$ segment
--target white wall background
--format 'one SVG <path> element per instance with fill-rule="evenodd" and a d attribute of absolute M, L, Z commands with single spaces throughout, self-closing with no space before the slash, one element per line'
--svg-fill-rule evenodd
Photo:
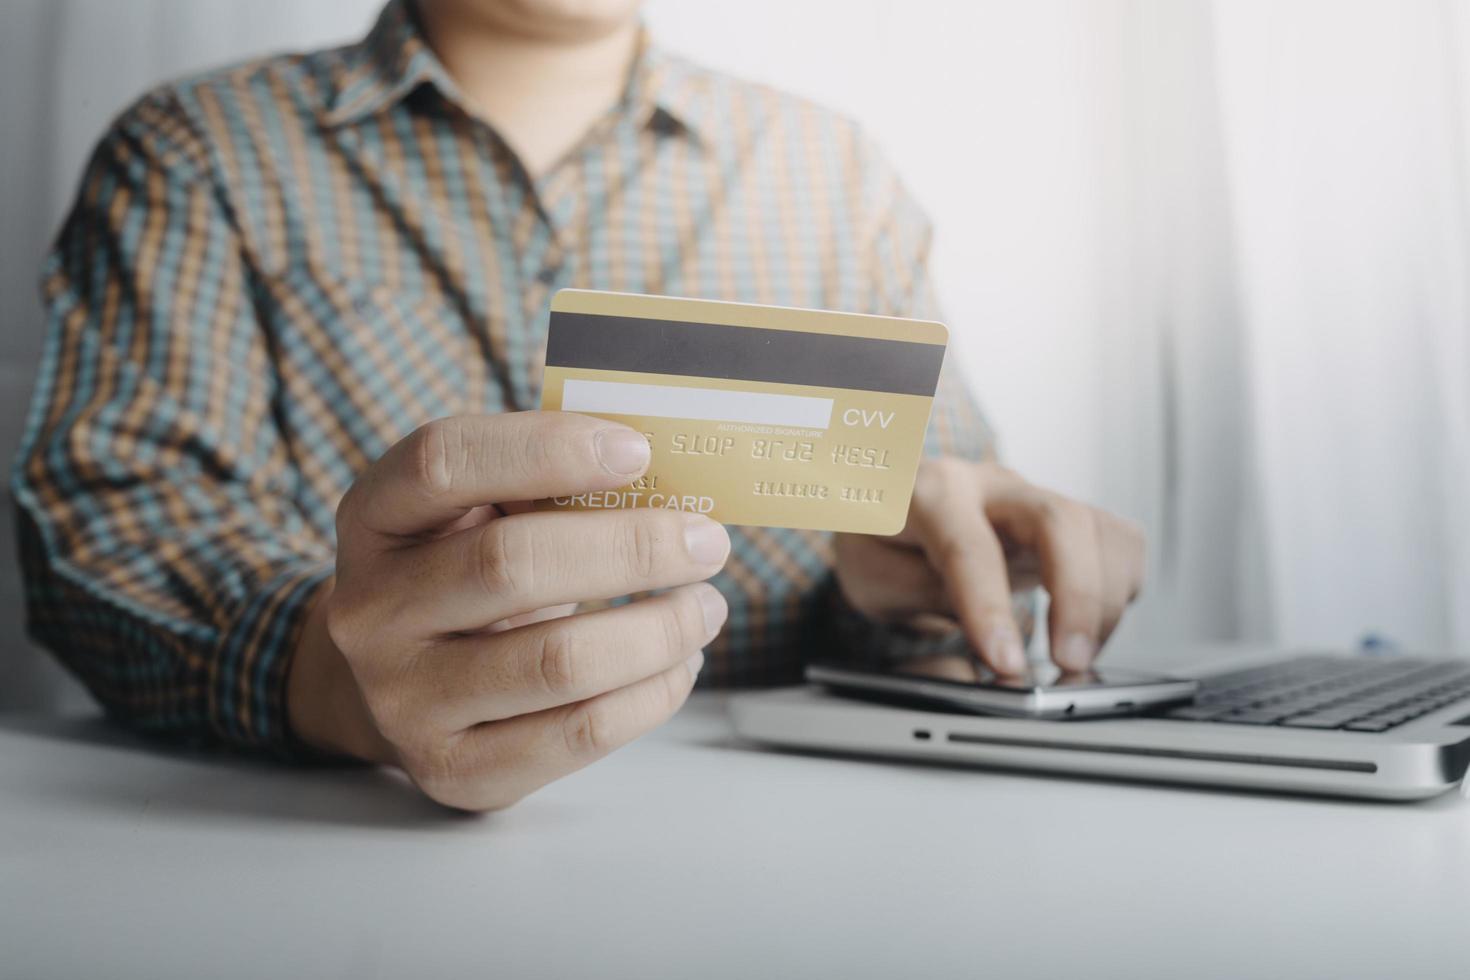
<path fill-rule="evenodd" d="M 1348 644 L 1372 630 L 1418 648 L 1470 650 L 1470 7 L 1454 0 L 904 0 L 652 0 L 647 16 L 661 41 L 708 63 L 817 98 L 864 121 L 894 159 L 939 226 L 935 272 L 964 363 L 1002 434 L 1006 458 L 1033 478 L 1142 520 L 1153 540 L 1152 586 L 1118 642 L 1155 645 L 1210 638 L 1267 637 L 1293 644 Z M 0 455 L 12 454 L 40 343 L 33 276 L 45 241 L 63 212 L 89 145 L 116 110 L 157 79 L 258 53 L 335 42 L 366 30 L 377 0 L 5 0 L 0 18 Z M 0 706 L 55 702 L 59 681 L 48 664 L 21 651 L 16 580 L 8 565 L 0 576 Z M 14 553 L 7 525 L 0 547 Z"/>

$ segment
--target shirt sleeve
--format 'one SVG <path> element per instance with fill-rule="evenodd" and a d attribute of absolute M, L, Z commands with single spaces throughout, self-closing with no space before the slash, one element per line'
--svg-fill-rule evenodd
<path fill-rule="evenodd" d="M 173 98 L 164 92 L 146 98 L 118 120 L 99 145 L 86 170 L 75 204 L 43 268 L 42 287 L 48 330 L 38 386 L 11 484 L 16 497 L 30 631 L 84 681 L 110 713 L 137 728 L 187 741 L 224 743 L 290 754 L 283 693 L 287 660 L 312 597 L 332 571 L 330 532 L 312 527 L 293 503 L 297 474 L 272 416 L 276 387 L 268 340 L 254 314 L 242 245 L 213 179 L 207 149 Z"/>

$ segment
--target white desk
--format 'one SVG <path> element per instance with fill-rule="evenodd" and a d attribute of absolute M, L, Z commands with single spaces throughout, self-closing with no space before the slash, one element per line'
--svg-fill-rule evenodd
<path fill-rule="evenodd" d="M 99 722 L 0 722 L 0 975 L 6 978 L 369 977 L 985 977 L 1470 977 L 1470 807 L 1456 794 L 1414 806 L 1323 801 L 818 758 L 754 750 L 731 743 L 719 698 L 701 695 L 666 729 L 500 814 L 478 819 L 438 811 L 390 775 L 369 771 L 293 771 L 161 753 L 135 744 Z"/>

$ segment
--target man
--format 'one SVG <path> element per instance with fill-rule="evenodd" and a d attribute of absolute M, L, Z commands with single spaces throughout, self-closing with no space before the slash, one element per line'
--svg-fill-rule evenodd
<path fill-rule="evenodd" d="M 15 478 L 33 633 L 72 667 L 114 714 L 147 731 L 297 754 L 326 753 L 401 766 L 430 797 L 466 810 L 502 807 L 663 723 L 685 700 L 709 647 L 709 680 L 733 685 L 794 679 L 807 653 L 835 643 L 846 656 L 893 655 L 960 638 L 1001 671 L 1022 663 L 1007 569 L 1036 568 L 1053 597 L 1048 629 L 1062 666 L 1087 666 L 1141 583 L 1142 539 L 1129 524 L 1032 486 L 991 462 L 988 434 L 959 380 L 945 374 L 907 528 L 893 539 L 723 527 L 703 517 L 658 510 L 537 514 L 527 501 L 625 485 L 648 466 L 648 446 L 636 431 L 585 416 L 535 413 L 550 294 L 564 285 L 933 318 L 926 220 L 852 124 L 804 102 L 686 65 L 646 42 L 633 0 L 392 0 L 365 41 L 339 50 L 270 59 L 158 89 L 125 113 L 99 144 L 43 277 L 51 331 L 39 390 Z"/>

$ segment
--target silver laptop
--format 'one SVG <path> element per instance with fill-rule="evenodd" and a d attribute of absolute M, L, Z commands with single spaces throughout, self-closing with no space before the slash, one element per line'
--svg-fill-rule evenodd
<path fill-rule="evenodd" d="M 752 741 L 784 748 L 1027 770 L 1395 800 L 1423 799 L 1457 786 L 1470 764 L 1470 660 L 1375 654 L 1265 654 L 1171 673 L 1200 680 L 1195 700 L 1132 717 L 1060 721 L 998 717 L 870 703 L 837 694 L 818 684 L 732 696 L 729 707 L 737 734 Z"/>

